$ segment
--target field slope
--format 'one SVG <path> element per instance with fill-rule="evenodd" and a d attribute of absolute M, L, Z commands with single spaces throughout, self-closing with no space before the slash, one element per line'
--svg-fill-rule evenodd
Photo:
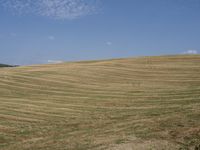
<path fill-rule="evenodd" d="M 102 149 L 125 150 L 146 150 L 150 149 L 163 150 L 193 149 L 200 144 L 200 55 L 182 55 L 178 56 L 172 56 L 150 57 L 119 59 L 99 61 L 91 61 L 44 65 L 30 66 L 11 68 L 0 68 L 0 150 L 6 150 L 86 150 L 90 149 L 98 150 Z"/>

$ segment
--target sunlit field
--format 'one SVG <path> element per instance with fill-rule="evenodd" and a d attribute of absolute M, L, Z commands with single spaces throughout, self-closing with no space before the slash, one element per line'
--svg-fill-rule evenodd
<path fill-rule="evenodd" d="M 200 55 L 181 55 L 179 56 L 165 56 L 133 58 L 93 61 L 73 62 L 57 64 L 40 65 L 9 68 L 0 68 L 0 149 L 5 150 L 105 150 L 175 150 L 200 149 Z"/>

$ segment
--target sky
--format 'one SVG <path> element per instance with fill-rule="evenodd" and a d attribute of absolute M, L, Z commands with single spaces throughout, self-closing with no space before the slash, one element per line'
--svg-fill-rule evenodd
<path fill-rule="evenodd" d="M 0 0 L 0 63 L 23 65 L 51 63 L 58 63 L 64 61 L 68 61 L 91 60 L 130 57 L 158 55 L 191 54 L 196 54 L 200 52 L 200 0 Z"/>

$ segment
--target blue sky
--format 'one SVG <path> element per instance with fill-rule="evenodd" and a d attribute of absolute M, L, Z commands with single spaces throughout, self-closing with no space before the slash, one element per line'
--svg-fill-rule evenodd
<path fill-rule="evenodd" d="M 187 53 L 194 54 L 200 52 L 200 0 L 0 0 L 0 63 L 17 64 L 22 65 L 33 64 L 50 63 L 64 61 L 89 60 L 100 59 L 154 55 L 179 54 Z"/>

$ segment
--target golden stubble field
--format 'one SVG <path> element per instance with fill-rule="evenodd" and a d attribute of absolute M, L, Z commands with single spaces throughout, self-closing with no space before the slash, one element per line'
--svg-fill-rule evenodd
<path fill-rule="evenodd" d="M 115 150 L 185 150 L 189 149 L 193 150 L 200 145 L 200 55 L 181 55 L 179 56 L 163 56 L 134 58 L 93 61 L 73 62 L 57 64 L 27 66 L 12 68 L 0 68 L 0 149 L 5 150 L 104 150 L 102 149 Z"/>

